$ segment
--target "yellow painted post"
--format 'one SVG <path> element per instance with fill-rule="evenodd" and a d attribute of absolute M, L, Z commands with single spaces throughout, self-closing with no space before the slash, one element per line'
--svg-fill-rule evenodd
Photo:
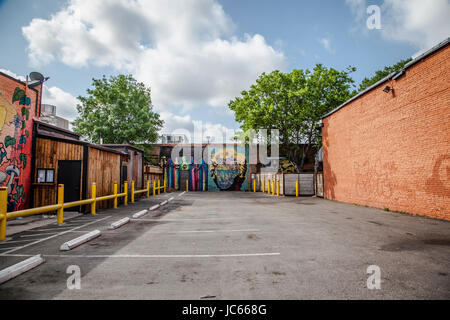
<path fill-rule="evenodd" d="M 125 192 L 124 201 L 124 205 L 126 206 L 128 202 L 128 182 L 126 181 L 124 181 L 124 194 Z"/>
<path fill-rule="evenodd" d="M 57 224 L 59 225 L 63 224 L 63 216 L 64 210 L 63 206 L 64 202 L 64 186 L 63 184 L 59 184 L 58 187 L 58 198 L 57 200 L 59 205 L 61 205 L 61 206 L 57 211 Z"/>
<path fill-rule="evenodd" d="M 7 195 L 8 197 L 7 187 L 0 187 L 0 220 L 1 218 L 0 225 L 0 241 L 4 241 L 6 238 L 6 234 L 7 214 Z"/>
<path fill-rule="evenodd" d="M 135 193 L 134 195 L 135 187 L 134 180 L 132 180 L 131 185 L 131 203 L 134 203 L 135 201 Z"/>
<path fill-rule="evenodd" d="M 262 182 L 262 191 L 264 194 L 265 190 L 265 179 L 263 179 Z"/>
<path fill-rule="evenodd" d="M 150 180 L 147 180 L 147 186 L 146 190 L 147 188 L 147 194 L 146 192 L 147 199 L 150 195 Z"/>
<path fill-rule="evenodd" d="M 296 184 L 296 197 L 300 196 L 299 195 L 299 183 L 297 179 Z"/>
<path fill-rule="evenodd" d="M 167 187 L 167 182 L 165 177 L 164 182 L 164 193 L 166 193 Z"/>
<path fill-rule="evenodd" d="M 272 195 L 275 195 L 275 180 L 272 180 Z"/>
<path fill-rule="evenodd" d="M 118 200 L 117 195 L 118 191 L 117 190 L 117 182 L 114 182 L 113 190 L 114 196 L 115 194 L 113 205 L 114 210 L 116 207 L 117 209 L 117 198 Z"/>
<path fill-rule="evenodd" d="M 270 190 L 271 184 L 270 180 L 268 180 L 268 186 L 267 193 L 269 194 L 272 192 Z"/>
<path fill-rule="evenodd" d="M 255 194 L 256 191 L 256 180 L 253 180 L 253 190 Z"/>
<path fill-rule="evenodd" d="M 277 181 L 277 197 L 279 197 L 279 181 Z"/>
<path fill-rule="evenodd" d="M 96 183 L 94 182 L 91 187 L 91 199 L 95 199 L 94 200 L 91 204 L 91 214 L 94 215 L 96 214 L 96 200 L 95 202 L 96 196 Z"/>
<path fill-rule="evenodd" d="M 160 179 L 158 179 L 158 185 L 157 183 L 158 188 L 158 192 L 157 190 L 158 195 L 160 195 Z"/>
<path fill-rule="evenodd" d="M 189 183 L 187 178 L 186 183 L 186 192 L 190 191 L 189 190 Z"/>
<path fill-rule="evenodd" d="M 153 180 L 153 196 L 157 195 L 156 194 L 156 182 L 157 181 Z"/>

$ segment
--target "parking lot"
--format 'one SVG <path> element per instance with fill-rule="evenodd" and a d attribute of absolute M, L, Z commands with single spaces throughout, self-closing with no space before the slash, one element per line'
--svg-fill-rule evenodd
<path fill-rule="evenodd" d="M 334 202 L 318 198 L 273 197 L 266 194 L 245 192 L 190 193 L 169 193 L 136 202 L 125 207 L 100 211 L 95 216 L 85 215 L 66 220 L 63 226 L 47 225 L 15 234 L 7 241 L 0 244 L 0 270 L 37 254 L 43 254 L 45 263 L 1 285 L 0 299 L 392 299 L 450 299 L 450 222 L 442 221 Z M 171 202 L 115 230 L 109 230 L 108 226 L 113 222 L 166 200 L 171 197 L 175 198 Z M 95 229 L 102 231 L 101 236 L 69 251 L 59 251 L 62 243 Z M 79 266 L 81 271 L 81 289 L 68 290 L 66 269 L 72 265 Z M 372 265 L 379 266 L 381 273 L 381 289 L 369 290 L 366 285 L 368 277 L 367 268 Z"/>

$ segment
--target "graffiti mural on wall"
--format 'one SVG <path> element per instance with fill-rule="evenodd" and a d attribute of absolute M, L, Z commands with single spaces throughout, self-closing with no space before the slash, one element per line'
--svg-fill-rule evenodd
<path fill-rule="evenodd" d="M 210 161 L 209 190 L 233 191 L 248 190 L 248 160 L 247 162 L 248 154 L 248 149 L 245 147 L 230 146 L 228 147 L 212 147 L 210 151 Z"/>
<path fill-rule="evenodd" d="M 29 178 L 31 173 L 29 163 L 31 151 L 31 139 L 30 135 L 32 123 L 30 115 L 30 108 L 31 100 L 22 89 L 16 87 L 12 97 L 7 97 L 0 90 L 0 186 L 7 186 L 8 194 L 8 211 L 23 209 L 25 206 L 29 192 L 30 184 Z"/>
<path fill-rule="evenodd" d="M 178 190 L 184 189 L 185 185 L 180 186 L 181 180 L 180 176 L 182 171 L 188 174 L 188 180 L 189 190 L 194 191 L 206 191 L 208 187 L 207 183 L 208 171 L 208 167 L 205 161 L 203 159 L 201 164 L 194 164 L 192 157 L 189 163 L 184 156 L 180 159 L 176 159 L 172 160 L 170 157 L 166 162 L 164 159 L 164 175 L 167 181 L 167 187 L 172 188 Z"/>

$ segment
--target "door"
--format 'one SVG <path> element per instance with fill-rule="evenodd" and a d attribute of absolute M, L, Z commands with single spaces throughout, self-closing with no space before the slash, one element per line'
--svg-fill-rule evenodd
<path fill-rule="evenodd" d="M 81 180 L 81 161 L 77 160 L 59 160 L 58 163 L 58 179 L 57 177 L 58 184 L 64 184 L 64 202 L 70 202 L 80 200 Z M 79 207 L 72 207 L 65 210 L 72 211 L 79 211 Z"/>

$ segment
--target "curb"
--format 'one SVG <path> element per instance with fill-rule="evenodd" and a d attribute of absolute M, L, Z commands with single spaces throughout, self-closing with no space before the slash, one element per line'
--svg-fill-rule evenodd
<path fill-rule="evenodd" d="M 141 211 L 140 211 L 132 215 L 132 218 L 136 219 L 137 218 L 141 217 L 146 214 L 147 214 L 148 211 L 147 210 L 143 210 Z"/>
<path fill-rule="evenodd" d="M 43 255 L 39 254 L 29 258 L 16 264 L 4 269 L 0 271 L 0 284 L 1 284 L 7 281 L 16 277 L 21 274 L 30 270 L 36 267 L 45 262 L 45 259 L 41 256 Z"/>
<path fill-rule="evenodd" d="M 130 222 L 130 218 L 129 217 L 125 217 L 125 218 L 119 220 L 113 223 L 111 223 L 110 227 L 109 225 L 109 229 L 115 229 L 119 228 L 124 225 Z"/>
<path fill-rule="evenodd" d="M 67 251 L 72 249 L 82 244 L 100 236 L 101 234 L 100 230 L 95 230 L 90 232 L 72 240 L 66 242 L 61 245 L 60 250 L 63 251 Z"/>

